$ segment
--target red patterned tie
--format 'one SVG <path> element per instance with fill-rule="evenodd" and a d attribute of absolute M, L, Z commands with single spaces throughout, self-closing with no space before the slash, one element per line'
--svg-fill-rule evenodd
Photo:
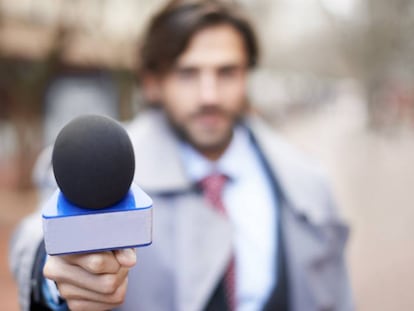
<path fill-rule="evenodd" d="M 210 175 L 201 180 L 200 184 L 203 191 L 205 197 L 219 213 L 224 214 L 227 218 L 227 212 L 224 206 L 222 196 L 222 192 L 225 184 L 228 178 L 222 174 L 217 173 Z M 226 271 L 225 278 L 225 292 L 228 303 L 231 311 L 235 311 L 235 260 L 234 255 L 232 255 L 228 266 Z"/>

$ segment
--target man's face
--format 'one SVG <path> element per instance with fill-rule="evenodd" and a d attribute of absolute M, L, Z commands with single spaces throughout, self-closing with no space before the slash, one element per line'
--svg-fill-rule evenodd
<path fill-rule="evenodd" d="M 243 40 L 239 32 L 229 25 L 219 25 L 206 28 L 196 33 L 191 40 L 188 47 L 178 58 L 173 68 L 161 77 L 154 80 L 157 87 L 158 98 L 162 105 L 174 129 L 186 140 L 207 157 L 214 159 L 220 156 L 231 140 L 233 127 L 246 109 L 246 88 L 247 56 Z"/>

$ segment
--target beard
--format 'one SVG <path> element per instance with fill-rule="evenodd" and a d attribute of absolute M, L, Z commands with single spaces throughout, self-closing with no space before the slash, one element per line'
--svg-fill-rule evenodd
<path fill-rule="evenodd" d="M 233 129 L 242 119 L 246 110 L 247 105 L 246 105 L 236 113 L 225 109 L 219 106 L 203 106 L 193 113 L 184 118 L 177 120 L 172 113 L 166 113 L 171 126 L 176 135 L 183 141 L 188 143 L 191 145 L 202 154 L 209 158 L 214 159 L 218 158 L 226 149 L 230 143 L 233 135 Z"/>

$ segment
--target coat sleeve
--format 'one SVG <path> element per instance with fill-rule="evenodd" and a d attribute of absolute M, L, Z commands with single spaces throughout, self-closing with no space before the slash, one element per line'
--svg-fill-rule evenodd
<path fill-rule="evenodd" d="M 40 211 L 36 211 L 36 212 L 24 219 L 17 228 L 12 237 L 10 242 L 9 259 L 10 266 L 18 287 L 18 294 L 20 309 L 24 311 L 30 310 L 30 303 L 32 288 L 32 273 L 36 259 L 36 255 L 40 244 L 43 238 L 41 226 L 41 216 Z"/>
<path fill-rule="evenodd" d="M 325 263 L 320 262 L 321 266 L 326 266 L 319 270 L 317 264 L 315 268 L 321 274 L 320 276 L 328 285 L 326 293 L 332 295 L 335 305 L 334 310 L 345 311 L 350 311 L 355 310 L 352 288 L 346 258 L 347 247 L 350 234 L 350 227 L 343 219 L 334 197 L 331 185 L 326 177 L 323 180 L 323 185 L 327 218 L 328 220 L 325 225 L 321 226 L 321 232 L 325 239 L 324 240 L 329 246 L 330 251 Z"/>
<path fill-rule="evenodd" d="M 24 311 L 31 310 L 31 295 L 33 290 L 37 285 L 36 280 L 32 280 L 32 276 L 34 269 L 35 262 L 43 263 L 43 261 L 36 260 L 36 256 L 40 245 L 43 239 L 41 208 L 42 204 L 39 204 L 39 208 L 34 213 L 23 219 L 15 231 L 10 242 L 9 257 L 10 267 L 18 286 L 20 309 Z M 33 182 L 38 190 L 40 201 L 45 202 L 56 189 L 56 183 L 54 179 L 51 163 L 52 147 L 48 147 L 43 150 L 39 156 L 35 164 L 32 175 Z"/>
<path fill-rule="evenodd" d="M 338 248 L 338 252 L 337 256 L 333 255 L 337 262 L 336 267 L 337 267 L 336 272 L 333 276 L 333 284 L 337 285 L 336 299 L 337 305 L 337 310 L 350 311 L 355 309 L 352 288 L 348 269 L 348 265 L 346 261 L 346 247 L 348 243 L 350 231 L 349 226 L 341 220 L 340 220 L 334 225 L 336 233 L 336 238 L 335 238 Z"/>

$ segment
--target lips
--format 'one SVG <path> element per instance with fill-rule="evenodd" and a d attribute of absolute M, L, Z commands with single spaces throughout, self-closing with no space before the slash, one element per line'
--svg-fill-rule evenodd
<path fill-rule="evenodd" d="M 226 116 L 223 112 L 219 111 L 211 111 L 207 112 L 202 112 L 197 114 L 193 117 L 193 121 L 205 127 L 214 127 L 220 124 L 226 120 Z"/>
<path fill-rule="evenodd" d="M 208 124 L 213 124 L 219 122 L 222 118 L 223 120 L 223 115 L 219 113 L 202 113 L 204 114 L 199 114 L 196 118 L 197 121 Z"/>

